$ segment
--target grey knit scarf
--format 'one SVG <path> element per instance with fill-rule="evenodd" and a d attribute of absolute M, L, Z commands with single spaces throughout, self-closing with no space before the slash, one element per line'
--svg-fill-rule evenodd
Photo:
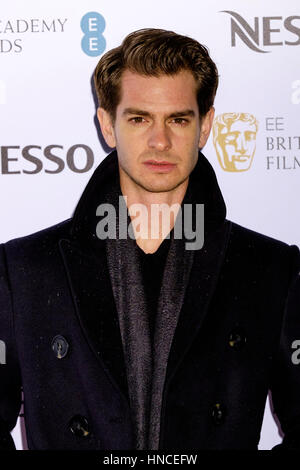
<path fill-rule="evenodd" d="M 170 235 L 170 246 L 166 261 L 156 317 L 154 336 L 153 349 L 151 343 L 149 319 L 149 308 L 147 304 L 143 282 L 139 255 L 136 240 L 129 237 L 122 239 L 118 230 L 119 224 L 117 219 L 117 239 L 106 239 L 106 247 L 108 267 L 115 301 L 118 314 L 125 360 L 131 412 L 136 449 L 148 449 L 155 450 L 159 449 L 160 424 L 164 385 L 169 353 L 188 281 L 193 259 L 193 250 L 185 250 L 185 239 L 174 239 L 174 229 Z M 107 202 L 113 204 L 118 218 L 119 196 L 123 196 L 117 180 L 107 195 Z M 127 223 L 129 226 L 130 218 L 127 212 Z M 176 223 L 180 223 L 177 216 Z"/>

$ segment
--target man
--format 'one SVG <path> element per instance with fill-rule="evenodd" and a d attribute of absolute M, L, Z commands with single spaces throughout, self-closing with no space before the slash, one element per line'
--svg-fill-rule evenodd
<path fill-rule="evenodd" d="M 211 129 L 214 114 L 213 103 L 218 81 L 217 70 L 206 49 L 195 40 L 165 30 L 145 29 L 130 34 L 119 47 L 108 52 L 101 58 L 95 72 L 95 84 L 99 99 L 98 116 L 102 132 L 108 145 L 116 148 L 98 167 L 87 186 L 71 219 L 26 237 L 13 240 L 1 246 L 0 309 L 1 340 L 6 344 L 6 364 L 1 365 L 0 407 L 2 446 L 10 447 L 9 432 L 15 424 L 20 404 L 20 387 L 23 386 L 25 420 L 28 444 L 31 449 L 162 449 L 181 451 L 185 449 L 257 449 L 268 388 L 272 390 L 274 406 L 285 434 L 283 447 L 298 448 L 300 441 L 300 381 L 295 346 L 300 336 L 299 249 L 228 222 L 224 202 L 211 166 L 199 150 L 205 145 Z M 198 225 L 198 207 L 204 204 L 204 245 L 199 249 L 187 249 L 188 235 L 175 236 L 191 217 L 196 237 L 203 224 Z M 152 216 L 152 205 L 176 207 L 168 225 Z M 125 231 L 136 218 L 136 204 L 147 209 L 138 224 L 132 226 L 133 236 L 124 236 Z M 115 230 L 111 231 L 111 220 L 103 216 L 113 207 Z M 145 232 L 154 225 L 158 228 L 156 238 Z M 108 230 L 108 237 L 103 236 L 104 224 Z"/>
<path fill-rule="evenodd" d="M 258 128 L 258 124 L 256 119 L 253 115 L 246 113 L 226 113 L 217 117 L 214 122 L 213 129 L 213 140 L 216 150 L 219 162 L 222 168 L 226 171 L 235 172 L 246 171 L 251 167 L 256 147 L 256 136 Z"/>

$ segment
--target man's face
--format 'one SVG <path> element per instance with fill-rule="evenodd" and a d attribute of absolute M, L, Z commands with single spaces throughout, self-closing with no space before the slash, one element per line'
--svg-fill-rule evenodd
<path fill-rule="evenodd" d="M 218 136 L 216 145 L 220 162 L 223 168 L 228 171 L 244 171 L 250 168 L 254 155 L 256 144 L 256 129 L 255 125 L 248 122 L 237 120 L 228 127 L 223 127 Z"/>
<path fill-rule="evenodd" d="M 99 108 L 98 115 L 104 137 L 110 147 L 116 147 L 118 155 L 121 186 L 127 189 L 141 189 L 152 192 L 170 192 L 185 182 L 196 164 L 198 156 L 198 148 L 204 146 L 208 137 L 213 117 L 213 108 L 209 111 L 202 121 L 202 131 L 200 137 L 200 121 L 196 95 L 196 83 L 192 73 L 184 71 L 172 76 L 162 75 L 158 77 L 144 76 L 127 70 L 122 74 L 121 89 L 121 100 L 117 107 L 115 122 L 111 122 L 107 112 Z"/>

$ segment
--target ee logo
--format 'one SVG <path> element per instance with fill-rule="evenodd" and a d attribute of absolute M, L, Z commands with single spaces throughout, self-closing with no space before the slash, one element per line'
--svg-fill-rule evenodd
<path fill-rule="evenodd" d="M 81 44 L 82 49 L 87 55 L 92 56 L 98 56 L 103 53 L 106 47 L 106 40 L 102 34 L 105 28 L 106 23 L 104 17 L 100 14 L 96 12 L 89 12 L 82 17 L 80 25 L 83 32 L 85 33 L 82 39 Z"/>

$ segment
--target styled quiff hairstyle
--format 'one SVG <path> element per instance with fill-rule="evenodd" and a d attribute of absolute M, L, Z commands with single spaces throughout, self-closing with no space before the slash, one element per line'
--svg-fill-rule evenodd
<path fill-rule="evenodd" d="M 98 63 L 94 73 L 94 82 L 99 104 L 103 108 L 109 113 L 113 121 L 115 120 L 117 106 L 121 99 L 121 78 L 123 71 L 128 70 L 146 76 L 174 75 L 183 70 L 189 70 L 193 75 L 197 84 L 197 99 L 200 117 L 204 116 L 213 104 L 218 84 L 218 69 L 210 57 L 207 48 L 194 39 L 165 30 L 148 28 L 133 32 L 124 39 L 121 45 L 105 53 Z"/>

